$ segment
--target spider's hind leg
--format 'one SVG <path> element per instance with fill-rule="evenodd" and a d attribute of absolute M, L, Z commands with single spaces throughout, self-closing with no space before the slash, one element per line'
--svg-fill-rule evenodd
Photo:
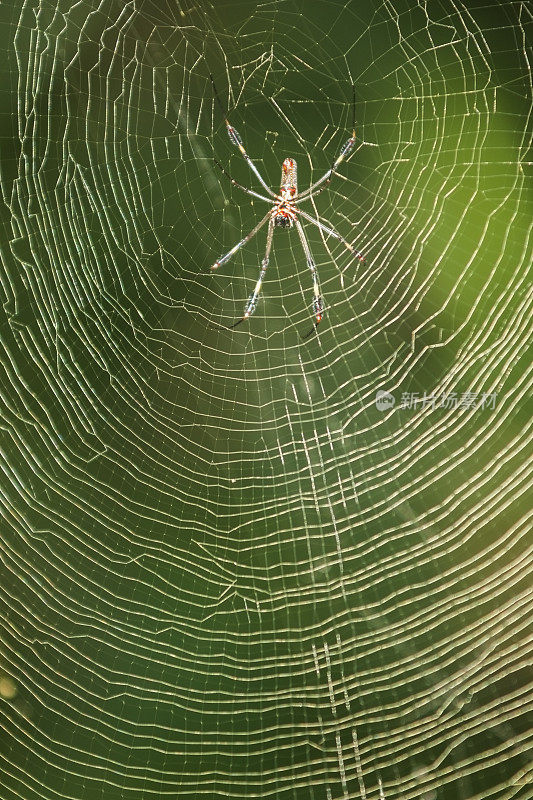
<path fill-rule="evenodd" d="M 270 210 L 251 231 L 232 248 L 226 254 L 222 256 L 212 265 L 211 270 L 213 271 L 229 260 L 229 259 L 257 233 L 269 218 L 271 214 Z"/>
<path fill-rule="evenodd" d="M 311 272 L 313 280 L 313 294 L 312 307 L 315 320 L 313 329 L 302 338 L 306 338 L 316 329 L 323 318 L 324 312 L 324 302 L 320 292 L 316 264 L 312 255 L 302 226 L 298 219 L 295 223 L 302 245 L 306 257 L 307 265 Z"/>
<path fill-rule="evenodd" d="M 258 278 L 255 287 L 246 304 L 243 317 L 238 320 L 229 327 L 234 328 L 241 323 L 255 312 L 259 298 L 260 293 L 263 280 L 267 270 L 272 243 L 274 228 L 274 221 L 272 215 L 268 227 L 267 240 L 265 254 L 262 261 Z"/>
<path fill-rule="evenodd" d="M 363 263 L 365 263 L 366 259 L 364 255 L 356 249 L 334 229 L 325 225 L 301 209 L 298 209 L 298 213 L 308 221 L 328 235 L 340 241 L 357 259 Z"/>

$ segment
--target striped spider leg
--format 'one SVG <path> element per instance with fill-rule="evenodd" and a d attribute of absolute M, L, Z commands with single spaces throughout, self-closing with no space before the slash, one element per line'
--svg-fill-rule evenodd
<path fill-rule="evenodd" d="M 259 223 L 242 239 L 224 255 L 222 256 L 212 265 L 211 270 L 213 271 L 226 262 L 246 244 L 263 226 L 271 216 L 271 211 L 269 210 Z"/>
<path fill-rule="evenodd" d="M 271 208 L 258 224 L 242 239 L 214 263 L 211 269 L 215 270 L 227 261 L 236 253 L 268 222 L 268 229 L 265 253 L 255 287 L 246 304 L 243 316 L 229 327 L 234 328 L 254 313 L 268 266 L 275 227 L 291 228 L 296 227 L 313 282 L 313 292 L 312 309 L 315 320 L 313 328 L 302 338 L 306 338 L 316 329 L 324 315 L 324 304 L 320 292 L 317 268 L 301 223 L 298 218 L 299 215 L 328 235 L 340 241 L 356 257 L 361 261 L 365 260 L 362 254 L 349 243 L 334 229 L 302 210 L 297 204 L 310 199 L 329 185 L 331 178 L 341 163 L 351 152 L 355 144 L 355 91 L 354 89 L 353 130 L 352 136 L 346 141 L 329 170 L 306 190 L 299 195 L 297 188 L 297 167 L 295 159 L 287 158 L 283 161 L 280 191 L 277 195 L 270 189 L 251 160 L 244 147 L 242 139 L 237 131 L 228 121 L 214 83 L 213 77 L 210 75 L 216 100 L 222 112 L 230 141 L 237 148 L 248 164 L 269 196 L 261 194 L 238 183 L 234 180 L 220 163 L 215 159 L 217 165 L 232 184 L 250 196 L 271 204 Z"/>
<path fill-rule="evenodd" d="M 237 147 L 251 169 L 254 173 L 265 190 L 271 197 L 276 198 L 275 194 L 266 183 L 253 163 L 246 151 L 241 137 L 237 130 L 229 123 L 215 85 L 214 80 L 212 75 L 210 75 L 213 91 L 219 107 L 222 113 L 230 141 Z"/>
<path fill-rule="evenodd" d="M 254 290 L 249 298 L 245 308 L 243 317 L 235 322 L 230 328 L 234 328 L 254 313 L 258 301 L 262 283 L 269 263 L 270 252 L 272 244 L 274 228 L 274 221 L 270 211 L 269 211 L 266 217 L 270 216 L 268 228 L 266 248 L 264 257 L 262 261 L 259 275 Z"/>
<path fill-rule="evenodd" d="M 308 221 L 327 234 L 338 240 L 356 257 L 362 262 L 365 263 L 366 258 L 334 229 L 325 225 L 298 207 L 297 212 Z M 302 198 L 306 200 L 310 198 Z"/>
<path fill-rule="evenodd" d="M 314 315 L 316 320 L 313 327 L 306 335 L 301 338 L 307 339 L 316 329 L 322 318 L 324 307 L 323 300 L 320 293 L 317 270 L 315 262 L 311 253 L 309 245 L 302 226 L 298 218 L 295 223 L 306 258 L 307 264 L 311 272 L 313 283 L 313 287 L 314 295 L 312 305 Z"/>
<path fill-rule="evenodd" d="M 297 199 L 299 201 L 311 198 L 316 189 L 320 187 L 319 191 L 321 191 L 329 185 L 331 178 L 336 171 L 339 165 L 349 156 L 355 145 L 356 140 L 355 125 L 355 86 L 352 85 L 353 93 L 352 120 L 352 135 L 344 144 L 341 148 L 337 157 L 328 171 L 317 181 L 300 194 Z"/>

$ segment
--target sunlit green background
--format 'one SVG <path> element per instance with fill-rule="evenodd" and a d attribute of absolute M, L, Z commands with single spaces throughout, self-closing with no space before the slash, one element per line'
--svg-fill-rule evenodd
<path fill-rule="evenodd" d="M 3 46 L 0 160 L 2 196 L 1 499 L 0 800 L 107 800 L 177 798 L 364 798 L 368 800 L 522 799 L 531 796 L 528 775 L 529 594 L 527 468 L 531 249 L 530 63 L 531 15 L 521 3 L 378 2 L 166 3 L 22 3 L 1 6 Z M 254 286 L 265 247 L 266 228 L 214 274 L 209 267 L 255 226 L 268 207 L 232 186 L 213 161 L 220 161 L 236 181 L 259 190 L 257 181 L 228 138 L 209 75 L 255 163 L 275 191 L 286 155 L 297 159 L 300 189 L 324 174 L 351 133 L 354 84 L 357 143 L 354 153 L 308 208 L 365 254 L 365 265 L 353 261 L 343 246 L 305 224 L 327 309 L 317 335 L 301 340 L 311 325 L 312 282 L 296 231 L 277 231 L 259 308 L 250 320 L 230 331 Z M 496 396 L 494 407 L 441 408 L 440 397 L 469 392 Z M 404 393 L 439 397 L 436 406 L 400 408 Z M 391 391 L 397 404 L 386 412 L 375 407 L 376 391 Z"/>

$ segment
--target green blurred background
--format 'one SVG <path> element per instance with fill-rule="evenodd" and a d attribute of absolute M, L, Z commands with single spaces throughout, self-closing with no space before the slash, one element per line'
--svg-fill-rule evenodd
<path fill-rule="evenodd" d="M 1 574 L 3 621 L 0 657 L 0 800 L 115 800 L 127 798 L 336 798 L 444 800 L 529 797 L 530 648 L 525 626 L 531 612 L 527 489 L 531 242 L 531 13 L 520 3 L 357 2 L 82 3 L 18 3 L 2 7 L 1 185 L 2 189 Z M 264 252 L 266 229 L 214 274 L 209 267 L 247 233 L 269 208 L 232 187 L 213 161 L 216 157 L 237 181 L 258 190 L 258 182 L 229 140 L 211 88 L 210 72 L 253 161 L 276 190 L 284 157 L 296 158 L 301 189 L 326 172 L 351 132 L 354 84 L 357 142 L 354 153 L 307 210 L 335 228 L 367 256 L 364 266 L 310 224 L 304 225 L 318 268 L 327 313 L 316 336 L 301 340 L 311 321 L 312 284 L 296 231 L 277 230 L 259 309 L 247 323 L 228 331 L 252 291 Z M 475 406 L 444 407 L 440 398 L 476 394 Z M 376 391 L 390 391 L 397 402 L 384 412 L 375 405 Z M 401 397 L 437 398 L 402 409 Z"/>

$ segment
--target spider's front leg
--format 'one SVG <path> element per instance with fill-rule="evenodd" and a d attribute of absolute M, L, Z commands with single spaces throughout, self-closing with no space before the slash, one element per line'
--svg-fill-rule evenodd
<path fill-rule="evenodd" d="M 355 88 L 352 84 L 353 96 L 353 108 L 352 131 L 352 135 L 341 147 L 338 155 L 330 168 L 321 178 L 311 185 L 295 199 L 295 202 L 310 199 L 313 194 L 317 189 L 322 190 L 330 183 L 332 177 L 340 165 L 351 153 L 356 143 L 355 120 Z"/>
<path fill-rule="evenodd" d="M 332 177 L 341 163 L 351 152 L 355 145 L 356 140 L 354 131 L 353 135 L 345 143 L 342 147 L 338 156 L 328 171 L 318 180 L 300 195 L 296 198 L 295 202 L 297 202 L 310 199 L 313 193 L 317 193 L 317 189 L 320 191 L 330 183 Z"/>
<path fill-rule="evenodd" d="M 238 131 L 232 126 L 228 120 L 214 82 L 213 76 L 210 74 L 214 95 L 221 111 L 223 116 L 229 138 L 231 142 L 239 151 L 248 164 L 250 168 L 254 173 L 265 190 L 271 197 L 277 197 L 266 183 L 254 163 L 253 163 L 244 146 L 243 141 Z"/>

